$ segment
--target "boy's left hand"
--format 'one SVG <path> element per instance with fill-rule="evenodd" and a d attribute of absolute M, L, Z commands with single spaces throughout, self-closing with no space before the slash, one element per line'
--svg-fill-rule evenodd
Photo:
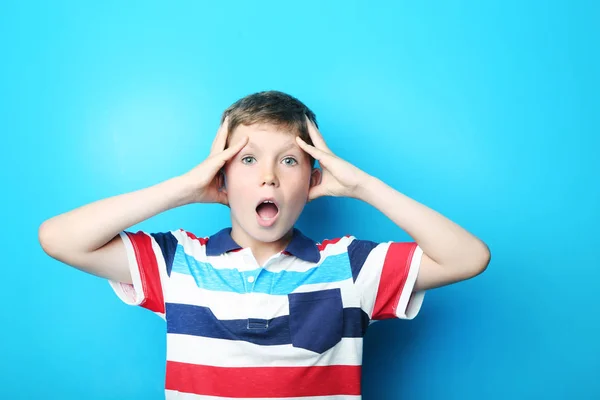
<path fill-rule="evenodd" d="M 306 120 L 310 136 L 314 145 L 312 146 L 303 141 L 300 137 L 296 137 L 297 142 L 301 148 L 315 159 L 318 160 L 322 170 L 322 175 L 321 182 L 313 186 L 309 192 L 309 201 L 324 196 L 347 197 L 357 197 L 359 189 L 364 180 L 368 178 L 367 174 L 358 168 L 333 154 L 326 144 L 322 136 L 314 124 L 307 117 Z"/>

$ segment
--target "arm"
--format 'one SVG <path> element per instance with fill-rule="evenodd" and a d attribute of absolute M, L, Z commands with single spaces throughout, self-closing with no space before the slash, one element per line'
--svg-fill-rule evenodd
<path fill-rule="evenodd" d="M 480 240 L 452 221 L 435 211 L 395 190 L 378 179 L 365 174 L 357 186 L 356 197 L 372 205 L 388 217 L 398 226 L 409 234 L 423 250 L 423 255 L 418 276 L 415 287 L 415 291 L 429 289 L 468 279 L 477 275 L 485 270 L 490 260 L 490 252 L 487 246 Z"/>
<path fill-rule="evenodd" d="M 184 179 L 178 177 L 144 189 L 97 201 L 49 219 L 43 222 L 39 229 L 39 241 L 44 251 L 53 258 L 89 273 L 109 279 L 127 283 L 132 283 L 124 246 L 118 235 L 122 231 L 140 222 L 169 209 L 186 204 L 190 191 Z"/>
<path fill-rule="evenodd" d="M 53 258 L 92 274 L 123 283 L 132 283 L 125 248 L 119 236 L 120 232 L 140 222 L 169 209 L 191 203 L 215 203 L 228 204 L 226 193 L 220 190 L 222 178 L 218 173 L 224 164 L 245 146 L 247 138 L 243 139 L 234 146 L 224 150 L 227 136 L 227 118 L 219 129 L 212 146 L 210 156 L 202 163 L 183 175 L 168 180 L 147 188 L 97 201 L 49 219 L 41 224 L 38 234 L 40 243 L 44 251 Z"/>
<path fill-rule="evenodd" d="M 490 251 L 484 243 L 450 220 L 422 204 L 402 194 L 347 162 L 334 155 L 325 143 L 324 139 L 313 123 L 307 120 L 309 131 L 315 146 L 310 146 L 298 137 L 297 142 L 302 149 L 318 160 L 323 169 L 323 176 L 320 184 L 312 187 L 309 196 L 310 200 L 322 196 L 340 196 L 357 198 L 374 206 L 410 235 L 423 251 L 423 254 L 415 287 L 415 291 L 430 289 L 468 279 L 484 271 L 490 260 Z"/>

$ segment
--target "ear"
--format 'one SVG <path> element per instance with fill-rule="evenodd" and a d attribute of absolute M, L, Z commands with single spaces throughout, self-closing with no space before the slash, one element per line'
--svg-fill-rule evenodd
<path fill-rule="evenodd" d="M 311 188 L 321 183 L 322 175 L 322 171 L 318 168 L 313 168 L 310 178 L 310 185 L 309 187 Z"/>
<path fill-rule="evenodd" d="M 228 193 L 226 191 L 226 178 L 225 174 L 224 169 L 221 169 L 217 174 L 217 187 L 220 192 Z"/>

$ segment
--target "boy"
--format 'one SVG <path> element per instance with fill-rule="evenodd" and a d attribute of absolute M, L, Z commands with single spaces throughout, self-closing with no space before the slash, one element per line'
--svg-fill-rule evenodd
<path fill-rule="evenodd" d="M 484 243 L 438 213 L 409 198 L 333 154 L 318 130 L 314 113 L 299 101 L 283 92 L 259 92 L 237 101 L 225 111 L 208 159 L 185 174 L 141 190 L 101 200 L 47 220 L 40 226 L 39 241 L 49 256 L 108 280 L 120 298 L 129 304 L 140 305 L 162 316 L 167 324 L 166 399 L 270 398 L 303 399 L 360 399 L 362 339 L 371 321 L 393 318 L 413 319 L 420 309 L 425 290 L 468 279 L 481 273 L 489 264 L 490 252 Z M 349 236 L 317 243 L 293 227 L 307 201 L 323 196 L 346 196 L 364 200 L 381 211 L 415 240 L 407 243 L 376 243 Z M 231 227 L 206 238 L 181 230 L 162 233 L 129 232 L 124 230 L 161 212 L 187 203 L 222 203 L 230 207 Z M 317 159 L 321 168 L 313 168 Z"/>

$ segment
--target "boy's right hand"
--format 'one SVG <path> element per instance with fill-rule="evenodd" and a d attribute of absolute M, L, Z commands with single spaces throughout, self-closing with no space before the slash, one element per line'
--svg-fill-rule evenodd
<path fill-rule="evenodd" d="M 221 172 L 222 167 L 242 149 L 248 141 L 248 137 L 246 136 L 231 147 L 225 149 L 227 139 L 228 127 L 228 118 L 226 118 L 218 130 L 212 145 L 210 153 L 207 159 L 191 170 L 181 176 L 190 190 L 189 203 L 220 203 L 225 205 L 229 205 L 226 193 L 220 189 L 224 184 L 224 177 Z"/>
<path fill-rule="evenodd" d="M 248 141 L 247 136 L 225 151 L 228 129 L 226 120 L 219 129 L 207 159 L 187 173 L 146 188 L 96 201 L 51 218 L 43 222 L 38 231 L 40 244 L 46 253 L 57 260 L 92 274 L 123 283 L 132 283 L 127 254 L 119 233 L 159 213 L 184 204 L 195 202 L 216 202 L 228 205 L 227 195 L 220 188 L 222 177 L 219 172 L 226 162 L 241 150 Z"/>

